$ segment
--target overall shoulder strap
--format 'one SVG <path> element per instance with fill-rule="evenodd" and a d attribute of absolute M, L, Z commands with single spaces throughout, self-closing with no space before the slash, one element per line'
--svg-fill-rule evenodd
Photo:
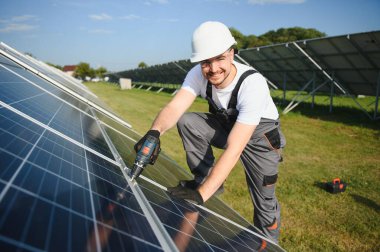
<path fill-rule="evenodd" d="M 235 109 L 236 109 L 237 102 L 237 98 L 240 87 L 242 83 L 248 76 L 252 74 L 257 73 L 257 71 L 253 69 L 252 69 L 245 71 L 240 77 L 233 91 L 232 92 L 230 100 L 227 108 L 230 109 L 230 108 Z"/>
<path fill-rule="evenodd" d="M 207 82 L 206 93 L 206 100 L 208 101 L 209 107 L 209 112 L 212 113 L 217 113 L 215 112 L 219 109 L 215 102 L 213 101 L 212 96 L 212 86 L 210 82 Z"/>

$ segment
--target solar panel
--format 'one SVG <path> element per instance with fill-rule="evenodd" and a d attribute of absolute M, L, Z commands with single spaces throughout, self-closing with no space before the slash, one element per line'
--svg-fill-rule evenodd
<path fill-rule="evenodd" d="M 249 250 L 284 251 L 277 245 L 272 243 L 251 224 L 217 198 L 212 198 L 203 206 L 196 206 L 182 200 L 172 199 L 165 188 L 176 184 L 179 179 L 190 178 L 189 174 L 163 153 L 156 162 L 155 167 L 149 169 L 135 182 L 130 181 L 126 173 L 131 165 L 135 156 L 133 145 L 140 136 L 108 110 L 100 106 L 101 102 L 79 83 L 67 79 L 41 62 L 23 56 L 13 49 L 3 44 L 0 48 L 0 200 L 0 251 L 185 251 L 242 251 Z"/>
<path fill-rule="evenodd" d="M 151 66 L 146 68 L 141 68 L 124 71 L 108 74 L 112 82 L 118 82 L 120 78 L 129 78 L 136 82 L 160 83 L 171 84 L 175 84 L 178 86 L 181 84 L 186 76 L 186 74 L 195 64 L 190 62 L 190 60 L 180 60 L 158 65 Z"/>
<path fill-rule="evenodd" d="M 327 74 L 336 82 L 337 92 L 347 94 L 376 96 L 376 91 L 379 84 L 380 60 L 380 31 L 369 32 L 299 41 L 247 49 L 239 50 L 239 55 L 279 87 L 282 88 L 285 81 L 287 90 L 298 90 L 314 77 L 317 83 L 323 83 L 327 78 Z M 330 92 L 330 87 L 324 86 L 318 91 Z"/>

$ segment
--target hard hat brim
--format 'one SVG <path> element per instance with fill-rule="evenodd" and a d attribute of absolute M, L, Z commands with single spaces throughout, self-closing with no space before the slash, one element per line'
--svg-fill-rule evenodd
<path fill-rule="evenodd" d="M 225 52 L 234 45 L 235 45 L 238 43 L 233 39 L 228 47 L 225 47 L 221 48 L 211 51 L 207 54 L 203 53 L 193 53 L 190 59 L 191 64 L 192 63 L 196 63 L 205 60 L 213 58 L 224 53 Z"/>

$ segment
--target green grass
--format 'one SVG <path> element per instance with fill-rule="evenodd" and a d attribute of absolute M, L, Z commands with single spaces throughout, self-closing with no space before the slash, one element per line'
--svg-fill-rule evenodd
<path fill-rule="evenodd" d="M 303 103 L 294 110 L 285 115 L 281 115 L 282 128 L 287 139 L 287 145 L 284 151 L 284 161 L 280 166 L 279 179 L 276 191 L 282 210 L 282 225 L 280 245 L 288 251 L 380 251 L 380 122 L 372 121 L 356 108 L 351 99 L 340 97 L 333 98 L 336 105 L 330 114 L 328 97 L 319 95 L 314 109 L 310 111 L 310 103 Z M 147 131 L 156 115 L 171 98 L 169 93 L 158 93 L 135 89 L 121 91 L 118 86 L 101 83 L 86 83 L 86 85 L 118 114 L 133 126 L 134 130 L 143 135 Z M 242 165 L 237 164 L 225 183 L 225 193 L 220 197 L 248 220 L 252 222 L 253 210 L 246 186 Z M 162 138 L 162 150 L 181 165 L 186 168 L 185 156 L 176 128 L 168 131 Z M 345 193 L 333 195 L 327 192 L 322 188 L 325 181 L 331 180 L 337 176 L 349 184 Z M 203 100 L 197 99 L 189 111 L 206 111 L 209 105 Z M 359 101 L 363 104 L 373 104 L 374 97 L 368 97 Z M 215 155 L 219 156 L 221 152 L 217 150 Z M 289 92 L 289 98 L 295 93 Z M 280 111 L 284 108 L 279 106 Z"/>

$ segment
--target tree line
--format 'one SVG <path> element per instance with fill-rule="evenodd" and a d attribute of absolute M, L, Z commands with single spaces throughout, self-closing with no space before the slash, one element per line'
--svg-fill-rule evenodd
<path fill-rule="evenodd" d="M 78 78 L 84 80 L 88 77 L 92 79 L 96 77 L 102 79 L 107 71 L 108 70 L 104 67 L 100 67 L 96 69 L 90 67 L 90 64 L 85 62 L 81 62 L 76 66 L 73 77 Z M 47 64 L 56 68 L 60 70 L 63 70 L 63 67 L 59 65 L 55 65 L 51 63 L 47 63 Z"/>
<path fill-rule="evenodd" d="M 309 29 L 298 27 L 293 27 L 291 28 L 282 28 L 275 30 L 271 30 L 259 36 L 251 35 L 243 35 L 241 32 L 234 28 L 230 28 L 230 30 L 237 42 L 237 49 L 244 49 L 248 48 L 264 46 L 269 45 L 289 42 L 308 39 L 323 37 L 327 36 L 326 34 L 317 30 L 313 28 L 307 28 Z"/>

